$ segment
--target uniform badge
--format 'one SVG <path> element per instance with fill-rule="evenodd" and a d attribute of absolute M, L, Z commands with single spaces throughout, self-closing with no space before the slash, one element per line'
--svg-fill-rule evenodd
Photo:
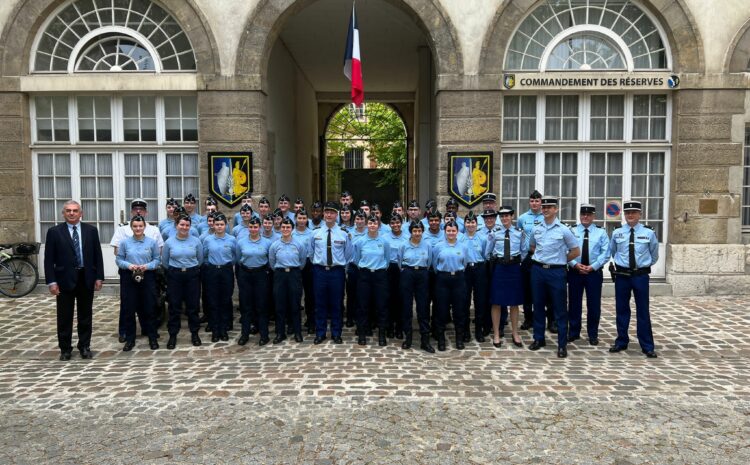
<path fill-rule="evenodd" d="M 208 152 L 209 189 L 211 194 L 225 205 L 231 208 L 240 204 L 246 192 L 252 192 L 252 152 Z"/>
<path fill-rule="evenodd" d="M 481 202 L 485 194 L 489 192 L 492 185 L 492 152 L 448 152 L 448 159 L 449 173 L 448 180 L 449 184 L 448 191 L 453 198 L 468 208 L 472 208 Z"/>

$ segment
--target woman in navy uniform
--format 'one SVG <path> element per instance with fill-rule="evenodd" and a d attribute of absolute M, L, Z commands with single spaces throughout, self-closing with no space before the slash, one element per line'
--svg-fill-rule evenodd
<path fill-rule="evenodd" d="M 430 321 L 428 296 L 429 288 L 429 271 L 431 252 L 431 246 L 423 240 L 424 226 L 420 221 L 412 221 L 409 226 L 410 239 L 402 244 L 398 255 L 400 262 L 401 272 L 400 287 L 402 302 L 402 325 L 404 332 L 404 341 L 402 345 L 402 349 L 411 349 L 412 339 L 413 302 L 415 302 L 421 342 L 420 348 L 429 353 L 434 353 L 435 349 L 430 345 Z"/>
<path fill-rule="evenodd" d="M 215 213 L 214 218 L 214 234 L 207 237 L 203 243 L 203 249 L 205 264 L 205 281 L 208 292 L 209 314 L 213 319 L 211 323 L 212 331 L 211 342 L 225 341 L 229 340 L 228 332 L 233 320 L 233 308 L 232 297 L 234 290 L 234 268 L 236 261 L 236 238 L 226 233 L 227 219 L 223 213 Z"/>
<path fill-rule="evenodd" d="M 300 306 L 303 288 L 302 279 L 302 270 L 305 265 L 308 253 L 307 246 L 293 237 L 292 232 L 294 224 L 290 218 L 283 218 L 281 224 L 281 238 L 270 245 L 269 252 L 269 262 L 274 272 L 273 293 L 276 310 L 276 336 L 273 341 L 274 345 L 286 341 L 286 316 L 290 315 L 295 341 L 299 343 L 303 341 L 300 318 Z"/>
<path fill-rule="evenodd" d="M 452 309 L 452 319 L 455 323 L 456 341 L 456 348 L 461 351 L 465 348 L 463 337 L 463 325 L 466 300 L 466 284 L 464 271 L 468 263 L 468 254 L 466 242 L 457 240 L 458 226 L 455 222 L 450 222 L 445 225 L 445 239 L 439 242 L 432 248 L 431 263 L 436 272 L 435 292 L 436 324 L 436 329 L 439 351 L 446 351 L 445 327 L 449 317 L 449 309 Z"/>
<path fill-rule="evenodd" d="M 390 258 L 390 246 L 387 240 L 378 233 L 381 222 L 374 214 L 367 218 L 367 234 L 359 238 L 354 244 L 353 259 L 359 270 L 358 288 L 359 308 L 357 321 L 359 334 L 358 345 L 366 345 L 366 327 L 368 314 L 375 313 L 378 323 L 378 345 L 383 346 L 387 345 L 386 332 L 388 317 L 386 306 L 387 286 L 387 269 Z M 368 312 L 371 306 L 373 311 Z"/>
<path fill-rule="evenodd" d="M 492 306 L 493 345 L 497 348 L 501 347 L 502 341 L 500 331 L 501 307 L 510 307 L 510 315 L 513 344 L 518 347 L 523 347 L 522 339 L 518 333 L 519 307 L 524 301 L 524 290 L 521 266 L 522 258 L 528 251 L 528 241 L 523 230 L 512 225 L 513 208 L 508 206 L 502 206 L 499 212 L 501 225 L 488 233 L 487 254 L 493 264 L 490 301 Z"/>
<path fill-rule="evenodd" d="M 191 337 L 192 344 L 199 347 L 202 343 L 199 336 L 200 322 L 198 314 L 198 309 L 200 294 L 200 265 L 203 261 L 203 248 L 199 239 L 191 234 L 191 218 L 187 215 L 181 215 L 176 221 L 176 234 L 165 241 L 162 253 L 162 264 L 167 270 L 167 294 L 169 309 L 168 331 L 170 336 L 167 345 L 168 349 L 175 349 L 177 335 L 180 331 L 182 306 L 185 305 Z"/>
<path fill-rule="evenodd" d="M 257 218 L 251 218 L 248 224 L 248 235 L 244 235 L 237 241 L 236 254 L 239 265 L 237 280 L 239 290 L 241 321 L 241 334 L 237 344 L 244 345 L 248 343 L 252 327 L 256 325 L 260 333 L 259 346 L 263 346 L 270 342 L 269 333 L 269 317 L 270 309 L 268 296 L 270 284 L 270 278 L 268 254 L 272 241 L 260 235 L 261 221 Z"/>
<path fill-rule="evenodd" d="M 119 270 L 121 288 L 120 292 L 126 341 L 122 350 L 128 352 L 135 346 L 135 335 L 136 331 L 135 318 L 137 312 L 145 333 L 148 337 L 150 347 L 153 351 L 159 348 L 153 312 L 156 300 L 156 284 L 155 271 L 160 263 L 160 253 L 158 245 L 154 239 L 145 236 L 145 219 L 139 215 L 131 219 L 130 226 L 134 234 L 120 242 L 116 259 Z"/>

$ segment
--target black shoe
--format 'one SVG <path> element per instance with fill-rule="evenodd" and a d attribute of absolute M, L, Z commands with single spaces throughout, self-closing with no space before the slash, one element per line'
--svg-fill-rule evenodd
<path fill-rule="evenodd" d="M 532 329 L 533 325 L 531 322 L 524 321 L 521 325 L 520 328 L 522 330 L 527 330 Z"/>
<path fill-rule="evenodd" d="M 523 343 L 522 340 L 516 341 L 514 338 L 513 343 L 515 346 L 520 348 L 523 347 Z"/>
<path fill-rule="evenodd" d="M 644 350 L 643 352 L 646 356 L 648 358 L 656 358 L 658 357 L 655 351 L 651 350 L 652 351 L 646 351 Z"/>
<path fill-rule="evenodd" d="M 597 346 L 599 343 L 599 339 L 597 338 L 589 338 L 589 344 L 593 346 Z"/>
<path fill-rule="evenodd" d="M 396 330 L 394 334 L 394 338 L 400 340 L 404 339 L 404 335 L 403 331 L 399 330 Z"/>
<path fill-rule="evenodd" d="M 576 341 L 580 339 L 580 336 L 568 336 L 567 341 L 568 343 Z"/>
<path fill-rule="evenodd" d="M 347 319 L 349 320 L 346 320 L 345 326 L 348 328 L 354 327 L 355 326 L 355 322 L 353 320 Z"/>
<path fill-rule="evenodd" d="M 495 348 L 499 348 L 501 347 L 503 342 L 502 339 L 498 342 L 494 342 L 492 343 Z"/>
<path fill-rule="evenodd" d="M 89 347 L 85 347 L 79 350 L 81 358 L 84 359 L 92 359 L 93 355 Z"/>
<path fill-rule="evenodd" d="M 420 349 L 428 353 L 435 353 L 435 349 L 430 345 L 429 339 L 425 340 L 424 339 L 420 345 Z"/>
<path fill-rule="evenodd" d="M 221 342 L 222 341 L 228 341 L 229 339 L 228 334 L 225 332 L 220 335 Z"/>
<path fill-rule="evenodd" d="M 395 336 L 393 329 L 388 329 L 386 332 L 386 337 L 390 339 L 394 338 L 394 334 Z"/>
<path fill-rule="evenodd" d="M 446 351 L 447 347 L 446 346 L 446 340 L 443 338 L 439 339 L 438 340 L 438 351 Z"/>
<path fill-rule="evenodd" d="M 197 347 L 202 345 L 202 342 L 197 332 L 193 333 L 192 332 L 191 341 L 192 345 Z"/>
<path fill-rule="evenodd" d="M 267 345 L 270 341 L 270 338 L 268 337 L 261 337 L 258 343 L 259 346 L 263 346 Z"/>
<path fill-rule="evenodd" d="M 334 344 L 343 344 L 343 340 L 341 336 L 333 336 L 333 338 L 332 339 Z"/>
<path fill-rule="evenodd" d="M 627 347 L 625 346 L 614 346 L 614 345 L 607 350 L 611 353 L 616 353 L 627 350 Z"/>
<path fill-rule="evenodd" d="M 364 346 L 367 344 L 367 340 L 365 336 L 361 335 L 358 338 L 358 345 L 363 346 Z"/>
<path fill-rule="evenodd" d="M 126 337 L 123 335 L 119 335 L 118 340 L 118 342 L 122 343 L 126 342 Z"/>
<path fill-rule="evenodd" d="M 129 341 L 125 343 L 122 350 L 123 352 L 127 352 L 131 351 L 134 347 L 135 346 L 135 342 L 133 341 Z"/>
<path fill-rule="evenodd" d="M 278 335 L 272 340 L 273 344 L 279 344 L 284 341 L 286 340 L 286 336 Z"/>
<path fill-rule="evenodd" d="M 156 337 L 153 337 L 149 338 L 149 345 L 151 350 L 155 350 L 159 349 L 159 345 Z"/>
<path fill-rule="evenodd" d="M 219 342 L 220 338 L 219 334 L 217 333 L 212 333 L 211 340 L 212 344 L 213 343 Z"/>
<path fill-rule="evenodd" d="M 550 325 L 549 324 L 548 329 L 552 334 L 556 334 L 558 333 L 558 329 L 556 325 Z"/>
<path fill-rule="evenodd" d="M 532 344 L 529 346 L 529 350 L 535 351 L 540 349 L 541 348 L 546 346 L 546 342 L 544 341 L 540 341 L 534 340 Z"/>
<path fill-rule="evenodd" d="M 71 351 L 62 351 L 59 358 L 61 362 L 62 361 L 67 361 L 71 360 Z"/>
<path fill-rule="evenodd" d="M 457 338 L 456 345 L 456 349 L 459 350 L 464 350 L 465 348 L 465 344 L 463 339 L 461 338 Z"/>
<path fill-rule="evenodd" d="M 387 345 L 387 341 L 386 336 L 387 338 L 387 332 L 381 329 L 378 332 L 378 345 L 381 346 L 385 346 Z M 391 333 L 391 338 L 393 334 L 391 330 L 390 335 Z"/>
<path fill-rule="evenodd" d="M 246 345 L 249 340 L 249 335 L 245 334 L 242 334 L 238 340 L 238 345 L 244 346 L 245 345 Z"/>
<path fill-rule="evenodd" d="M 475 335 L 475 339 L 477 343 L 482 343 L 486 342 L 486 340 L 484 336 L 481 332 L 476 332 Z"/>
<path fill-rule="evenodd" d="M 318 345 L 322 343 L 326 338 L 325 336 L 316 336 L 313 342 L 314 345 Z"/>
<path fill-rule="evenodd" d="M 175 335 L 170 335 L 168 340 L 167 347 L 169 350 L 175 349 L 176 345 L 176 340 L 177 336 Z"/>
<path fill-rule="evenodd" d="M 566 358 L 567 356 L 567 349 L 564 347 L 560 347 L 559 349 L 558 347 L 557 356 L 559 358 Z"/>
<path fill-rule="evenodd" d="M 406 340 L 405 339 L 401 346 L 402 348 L 402 349 L 406 350 L 411 349 L 412 345 L 412 341 L 409 339 Z"/>
<path fill-rule="evenodd" d="M 295 342 L 300 343 L 304 342 L 303 341 L 303 337 L 301 333 L 295 333 L 294 338 Z"/>
<path fill-rule="evenodd" d="M 258 329 L 255 325 L 251 325 L 249 332 L 250 335 L 254 335 L 258 334 L 259 330 Z"/>

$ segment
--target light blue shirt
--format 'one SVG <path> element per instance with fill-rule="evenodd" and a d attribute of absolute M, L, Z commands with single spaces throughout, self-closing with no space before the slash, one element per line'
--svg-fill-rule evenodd
<path fill-rule="evenodd" d="M 250 234 L 248 229 L 243 223 L 232 228 L 231 233 L 234 237 L 238 239 L 242 237 L 242 236 L 244 232 L 244 235 Z"/>
<path fill-rule="evenodd" d="M 465 227 L 463 218 L 457 217 L 455 221 L 458 227 L 458 231 L 461 233 L 465 233 Z M 445 230 L 445 222 L 441 222 L 441 230 Z"/>
<path fill-rule="evenodd" d="M 281 238 L 281 234 L 272 230 L 271 234 L 266 236 L 265 231 L 266 230 L 261 229 L 260 234 L 263 237 L 269 240 L 273 243 Z"/>
<path fill-rule="evenodd" d="M 203 216 L 201 216 L 197 211 L 190 215 L 189 215 L 191 219 L 193 225 L 196 226 L 206 220 Z"/>
<path fill-rule="evenodd" d="M 597 270 L 601 269 L 610 259 L 610 242 L 605 229 L 597 227 L 593 222 L 589 227 L 589 238 L 588 245 L 590 266 Z M 579 224 L 571 229 L 578 242 L 582 254 L 583 252 L 585 229 L 583 225 Z M 574 266 L 580 262 L 582 255 L 569 262 L 569 266 Z"/>
<path fill-rule="evenodd" d="M 166 227 L 161 231 L 164 241 L 170 238 L 175 237 L 177 232 L 176 227 L 173 220 L 164 226 Z M 200 234 L 195 223 L 191 223 L 191 227 L 189 233 L 190 235 L 200 239 Z"/>
<path fill-rule="evenodd" d="M 389 259 L 390 263 L 394 263 L 398 264 L 400 260 L 399 255 L 401 249 L 404 244 L 409 241 L 410 236 L 409 233 L 402 230 L 401 234 L 397 236 L 393 234 L 392 229 L 389 233 L 382 236 L 388 241 L 390 248 L 390 257 Z"/>
<path fill-rule="evenodd" d="M 185 268 L 190 268 L 195 267 L 203 262 L 203 247 L 200 241 L 197 237 L 191 235 L 184 239 L 174 236 L 166 240 L 162 251 L 162 265 L 166 267 Z"/>
<path fill-rule="evenodd" d="M 223 237 L 219 237 L 215 235 L 208 236 L 203 243 L 204 258 L 205 262 L 211 265 L 218 265 L 233 264 L 237 262 L 236 247 L 237 239 L 233 236 L 225 233 Z"/>
<path fill-rule="evenodd" d="M 422 239 L 418 245 L 414 245 L 410 239 L 403 244 L 399 253 L 401 260 L 400 266 L 419 267 L 426 267 L 430 266 L 431 254 L 431 247 L 429 243 Z"/>
<path fill-rule="evenodd" d="M 242 217 L 240 212 L 237 212 L 234 216 L 234 220 L 233 226 L 237 226 L 241 224 L 242 224 Z M 252 212 L 252 217 L 259 218 L 259 214 L 257 212 L 253 211 Z"/>
<path fill-rule="evenodd" d="M 483 235 L 478 232 L 475 232 L 474 236 L 470 237 L 467 233 L 462 236 L 462 240 L 467 244 L 467 252 L 469 256 L 468 261 L 470 263 L 477 263 L 484 262 L 487 257 L 486 253 L 487 241 L 486 235 Z"/>
<path fill-rule="evenodd" d="M 66 223 L 68 228 L 69 234 L 73 240 L 73 228 L 75 225 L 78 236 L 80 248 L 79 253 L 80 251 L 80 262 L 82 267 L 84 262 L 83 259 L 83 242 L 81 230 L 81 223 L 80 220 L 77 224 L 73 225 L 69 223 Z"/>
<path fill-rule="evenodd" d="M 312 258 L 312 250 L 308 247 L 307 247 L 311 240 L 313 232 L 310 228 L 307 228 L 303 231 L 299 231 L 296 227 L 292 232 L 292 237 L 294 238 L 306 246 L 307 250 L 307 259 Z"/>
<path fill-rule="evenodd" d="M 360 238 L 366 236 L 368 231 L 366 227 L 361 231 L 358 231 L 355 226 L 354 228 L 348 229 L 347 231 L 350 235 L 352 243 L 353 244 Z M 352 253 L 352 257 L 350 259 L 349 263 L 353 263 L 354 258 Z"/>
<path fill-rule="evenodd" d="M 387 268 L 390 259 L 391 251 L 389 242 L 381 234 L 374 238 L 366 235 L 357 240 L 353 246 L 354 250 L 353 261 L 359 268 L 373 270 L 383 270 Z"/>
<path fill-rule="evenodd" d="M 426 228 L 424 231 L 422 240 L 425 241 L 425 240 L 433 247 L 439 242 L 445 239 L 444 231 L 441 229 L 438 233 L 434 234 Z"/>
<path fill-rule="evenodd" d="M 269 262 L 272 268 L 303 268 L 306 262 L 307 256 L 307 247 L 293 238 L 287 243 L 282 239 L 273 242 L 269 248 Z"/>
<path fill-rule="evenodd" d="M 445 240 L 439 242 L 432 248 L 431 261 L 431 265 L 436 271 L 449 272 L 463 271 L 469 262 L 469 256 L 466 242 L 456 240 L 455 244 L 450 244 Z"/>
<path fill-rule="evenodd" d="M 214 234 L 213 232 L 209 231 L 205 231 L 205 232 L 201 234 L 199 238 L 201 241 L 203 243 L 207 237 Z"/>
<path fill-rule="evenodd" d="M 536 247 L 532 259 L 543 264 L 554 265 L 565 265 L 567 262 L 567 255 L 569 250 L 579 247 L 575 237 L 570 230 L 559 221 L 556 217 L 554 222 L 549 225 L 544 221 L 533 228 L 533 234 L 530 239 L 530 246 Z"/>
<path fill-rule="evenodd" d="M 164 230 L 170 223 L 174 224 L 174 220 L 171 218 L 166 218 L 162 220 L 161 220 L 158 225 L 159 230 L 163 235 Z"/>
<path fill-rule="evenodd" d="M 209 231 L 210 227 L 207 221 L 207 220 L 197 225 L 197 229 L 199 233 L 200 236 L 202 236 L 207 232 Z M 227 232 L 229 232 L 228 230 L 227 228 Z"/>
<path fill-rule="evenodd" d="M 256 268 L 267 265 L 269 262 L 268 255 L 271 242 L 269 239 L 259 236 L 258 240 L 254 241 L 248 235 L 238 239 L 236 246 L 236 255 L 239 263 L 248 268 Z"/>
<path fill-rule="evenodd" d="M 312 251 L 312 263 L 318 265 L 327 266 L 327 245 L 328 231 L 331 230 L 331 246 L 333 266 L 343 266 L 347 264 L 353 255 L 353 251 L 351 239 L 348 233 L 344 231 L 336 224 L 330 229 L 326 224 L 322 227 L 314 231 L 310 241 L 310 247 Z"/>
<path fill-rule="evenodd" d="M 658 242 L 655 232 L 651 229 L 646 227 L 639 222 L 635 227 L 635 255 L 637 268 L 643 268 L 653 266 L 658 260 Z M 610 242 L 611 254 L 617 266 L 629 268 L 629 240 L 631 227 L 626 224 L 619 228 L 615 229 Z"/>
<path fill-rule="evenodd" d="M 391 229 L 389 225 L 381 222 L 379 227 L 378 230 L 379 234 L 383 235 L 392 233 L 391 232 Z"/>
<path fill-rule="evenodd" d="M 147 270 L 154 270 L 159 266 L 161 258 L 158 245 L 154 239 L 144 236 L 143 240 L 138 240 L 131 236 L 120 242 L 116 259 L 116 263 L 119 268 L 126 270 L 131 264 L 140 265 L 147 265 Z"/>
<path fill-rule="evenodd" d="M 518 217 L 517 223 L 517 227 L 523 229 L 527 237 L 531 237 L 533 230 L 535 226 L 544 222 L 544 218 L 542 212 L 535 213 L 530 209 Z"/>
<path fill-rule="evenodd" d="M 502 225 L 487 234 L 487 256 L 492 257 L 503 258 L 505 251 L 505 233 L 508 229 Z M 524 256 L 528 252 L 529 244 L 529 238 L 521 228 L 511 226 L 509 235 L 510 239 L 510 254 L 512 258 L 518 255 Z"/>

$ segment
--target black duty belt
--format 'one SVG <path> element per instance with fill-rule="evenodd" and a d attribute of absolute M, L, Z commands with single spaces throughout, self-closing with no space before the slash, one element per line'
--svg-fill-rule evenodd
<path fill-rule="evenodd" d="M 622 267 L 616 264 L 615 268 L 618 273 L 624 275 L 636 276 L 650 274 L 651 272 L 651 267 L 646 267 L 642 268 L 632 269 L 626 267 Z"/>
<path fill-rule="evenodd" d="M 240 265 L 240 268 L 246 272 L 254 272 L 267 271 L 268 269 L 268 264 L 257 267 L 247 267 L 243 265 Z"/>
<path fill-rule="evenodd" d="M 326 271 L 330 271 L 335 270 L 344 269 L 344 266 L 340 265 L 327 266 L 325 265 L 314 265 L 314 266 L 325 270 Z"/>
<path fill-rule="evenodd" d="M 212 264 L 208 263 L 210 264 L 206 264 L 207 268 L 214 269 L 218 269 L 233 268 L 234 265 L 230 263 L 219 265 Z"/>
<path fill-rule="evenodd" d="M 469 263 L 468 262 L 467 267 L 472 268 L 483 265 L 486 262 L 482 261 L 478 261 L 480 262 L 475 262 Z"/>
<path fill-rule="evenodd" d="M 494 257 L 494 263 L 498 264 L 507 265 L 520 264 L 521 262 L 521 256 L 519 255 L 515 255 L 508 259 L 504 259 L 504 258 L 498 256 Z"/>
<path fill-rule="evenodd" d="M 438 274 L 443 275 L 447 275 L 454 276 L 461 275 L 465 272 L 463 270 L 459 270 L 457 271 L 437 271 Z"/>
<path fill-rule="evenodd" d="M 194 267 L 184 268 L 174 267 L 170 266 L 169 269 L 169 271 L 178 272 L 188 272 L 196 270 L 200 267 L 196 266 Z"/>
<path fill-rule="evenodd" d="M 545 264 L 537 261 L 533 261 L 533 264 L 541 267 L 544 269 L 553 269 L 564 268 L 568 265 L 564 264 Z"/>
<path fill-rule="evenodd" d="M 405 265 L 401 267 L 403 268 L 401 269 L 408 270 L 413 270 L 417 271 L 421 270 L 425 270 L 429 267 L 423 266 L 409 266 Z"/>
<path fill-rule="evenodd" d="M 283 272 L 288 273 L 298 269 L 300 268 L 290 267 L 278 267 L 273 269 L 276 272 Z"/>

